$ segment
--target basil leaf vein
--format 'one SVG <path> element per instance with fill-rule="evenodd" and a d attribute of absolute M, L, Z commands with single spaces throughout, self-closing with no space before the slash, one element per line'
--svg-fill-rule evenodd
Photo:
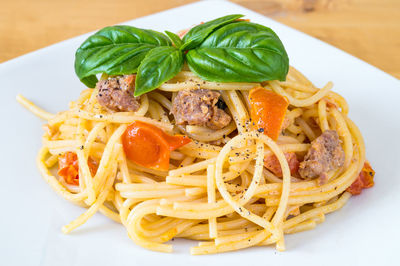
<path fill-rule="evenodd" d="M 231 23 L 240 18 L 244 15 L 236 14 L 232 14 L 234 15 L 229 15 L 212 20 L 196 26 L 189 30 L 189 31 L 182 39 L 184 44 L 181 46 L 181 50 L 187 50 L 192 49 L 196 47 L 202 43 L 213 31 L 227 24 Z"/>
<path fill-rule="evenodd" d="M 136 80 L 134 96 L 139 96 L 155 89 L 165 82 L 172 78 L 181 71 L 184 61 L 182 51 L 175 47 L 162 46 L 164 47 L 157 47 L 148 52 L 146 56 L 143 60 L 138 69 Z"/>
<path fill-rule="evenodd" d="M 226 25 L 216 30 L 205 39 L 198 48 L 190 50 L 186 56 L 187 61 L 189 66 L 192 71 L 205 80 L 221 82 L 260 82 L 268 80 L 285 80 L 289 66 L 289 60 L 283 45 L 278 37 L 271 29 L 261 25 L 244 21 L 240 21 Z"/>

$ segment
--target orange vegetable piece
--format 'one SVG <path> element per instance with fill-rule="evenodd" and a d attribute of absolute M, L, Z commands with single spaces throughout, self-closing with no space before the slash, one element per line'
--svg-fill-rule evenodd
<path fill-rule="evenodd" d="M 264 158 L 264 166 L 278 177 L 282 177 L 282 171 L 281 166 L 278 159 L 275 155 L 270 155 Z M 297 173 L 299 168 L 300 163 L 298 159 L 296 154 L 293 152 L 286 152 L 288 153 L 284 153 L 286 159 L 288 163 L 291 174 L 293 175 Z"/>
<path fill-rule="evenodd" d="M 64 178 L 65 182 L 68 184 L 75 185 L 79 185 L 79 170 L 78 159 L 76 153 L 70 152 L 66 152 L 61 156 L 59 158 L 59 164 L 58 175 Z M 97 169 L 97 163 L 98 162 L 94 161 L 90 156 L 88 160 L 88 164 L 91 174 L 93 175 L 96 173 Z"/>
<path fill-rule="evenodd" d="M 364 164 L 363 168 L 358 177 L 346 191 L 351 193 L 353 195 L 359 195 L 362 191 L 365 188 L 369 188 L 373 186 L 374 184 L 373 177 L 374 179 L 375 172 L 372 168 L 368 161 L 367 160 Z"/>
<path fill-rule="evenodd" d="M 261 87 L 256 87 L 251 90 L 249 96 L 251 107 L 251 117 L 256 127 L 259 131 L 262 131 L 271 138 L 276 141 L 281 131 L 282 126 L 287 108 L 289 104 L 286 98 L 274 92 Z"/>
<path fill-rule="evenodd" d="M 157 127 L 140 121 L 136 121 L 130 124 L 122 136 L 122 142 L 125 153 L 128 159 L 144 167 L 162 170 L 168 170 L 169 166 L 170 152 L 185 145 L 191 141 L 188 137 L 181 135 L 170 136 Z"/>

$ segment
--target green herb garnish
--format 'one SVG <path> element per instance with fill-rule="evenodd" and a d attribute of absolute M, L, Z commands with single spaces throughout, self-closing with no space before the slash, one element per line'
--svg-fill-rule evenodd
<path fill-rule="evenodd" d="M 191 70 L 203 80 L 218 82 L 260 82 L 268 80 L 285 80 L 288 71 L 289 61 L 285 49 L 278 36 L 268 27 L 246 21 L 238 20 L 243 15 L 229 15 L 204 23 L 192 28 L 181 40 L 176 34 L 166 31 L 166 35 L 157 31 L 141 29 L 129 26 L 116 26 L 106 27 L 88 38 L 78 49 L 75 56 L 75 71 L 80 80 L 88 87 L 93 88 L 97 82 L 96 74 L 103 73 L 110 75 L 137 74 L 136 80 L 135 97 L 155 89 L 181 71 L 185 59 Z"/>

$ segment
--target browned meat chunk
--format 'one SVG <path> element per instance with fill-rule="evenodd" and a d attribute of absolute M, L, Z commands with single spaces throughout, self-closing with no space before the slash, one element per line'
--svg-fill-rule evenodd
<path fill-rule="evenodd" d="M 104 107 L 109 111 L 122 112 L 134 112 L 139 109 L 140 105 L 137 98 L 133 96 L 135 76 L 133 75 L 125 75 L 123 76 L 115 77 L 104 80 L 100 80 L 97 84 L 98 92 L 97 99 L 100 105 Z"/>
<path fill-rule="evenodd" d="M 327 172 L 338 168 L 344 165 L 345 157 L 344 151 L 341 145 L 337 132 L 333 130 L 327 130 L 317 138 L 311 142 L 311 147 L 304 158 L 304 161 L 300 163 L 299 172 L 301 176 L 306 179 L 315 178 L 320 178 L 320 184 L 324 183 L 326 180 L 326 174 Z"/>
<path fill-rule="evenodd" d="M 223 110 L 218 108 L 216 104 L 217 104 L 220 94 L 218 92 L 205 89 L 194 89 L 192 90 L 183 90 L 178 93 L 173 102 L 173 106 L 171 111 L 174 115 L 177 124 L 184 124 L 204 126 L 215 130 L 220 129 L 228 125 L 232 118 Z"/>

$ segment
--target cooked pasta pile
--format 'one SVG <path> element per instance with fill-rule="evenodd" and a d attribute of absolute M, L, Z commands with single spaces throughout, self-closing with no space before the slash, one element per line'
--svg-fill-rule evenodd
<path fill-rule="evenodd" d="M 363 168 L 365 160 L 365 149 L 363 139 L 357 127 L 348 117 L 348 105 L 342 97 L 331 90 L 332 82 L 319 89 L 292 67 L 285 82 L 269 81 L 261 84 L 251 83 L 216 83 L 203 81 L 187 70 L 181 72 L 173 79 L 163 84 L 156 90 L 143 95 L 140 99 L 140 108 L 135 112 L 108 112 L 96 101 L 97 89 L 85 89 L 76 101 L 70 103 L 69 110 L 52 115 L 40 109 L 21 96 L 17 100 L 34 113 L 47 121 L 42 147 L 37 158 L 37 164 L 46 182 L 64 198 L 87 209 L 83 214 L 61 229 L 64 233 L 68 233 L 83 224 L 98 211 L 125 226 L 131 239 L 138 245 L 155 251 L 172 252 L 172 245 L 164 243 L 174 238 L 185 238 L 199 241 L 197 246 L 191 248 L 191 254 L 208 254 L 236 250 L 253 246 L 275 245 L 278 251 L 285 250 L 284 235 L 312 229 L 319 223 L 323 222 L 326 214 L 341 208 L 352 195 L 345 191 L 356 179 Z M 170 171 L 162 171 L 143 167 L 127 159 L 120 139 L 129 123 L 140 121 L 154 125 L 169 134 L 184 134 L 193 141 L 170 153 Z M 172 100 L 179 90 L 201 88 L 219 91 L 233 119 L 229 125 L 219 130 L 193 125 L 175 125 L 171 113 Z M 327 172 L 326 183 L 321 183 L 316 179 L 304 179 L 291 175 L 284 153 L 295 153 L 303 157 L 310 148 L 310 142 L 327 130 L 335 130 L 339 135 L 345 155 L 344 165 L 338 169 Z M 275 141 L 254 128 L 254 123 L 250 118 L 249 89 L 260 86 L 287 98 L 289 105 L 285 118 L 286 127 Z M 79 166 L 79 184 L 73 185 L 53 173 L 59 159 L 66 152 L 76 153 Z M 278 176 L 264 167 L 264 157 L 275 155 L 279 162 L 282 176 Z M 91 171 L 90 161 L 97 161 L 97 171 Z"/>

